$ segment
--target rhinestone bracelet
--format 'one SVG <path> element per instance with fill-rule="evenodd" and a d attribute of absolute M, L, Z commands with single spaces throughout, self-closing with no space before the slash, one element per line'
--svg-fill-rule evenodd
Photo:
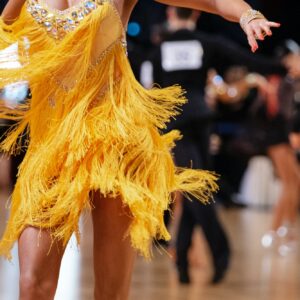
<path fill-rule="evenodd" d="M 259 19 L 266 19 L 264 15 L 260 12 L 256 10 L 252 9 L 250 9 L 243 13 L 240 19 L 240 24 L 243 30 L 246 31 L 246 25 L 250 23 L 252 20 Z"/>

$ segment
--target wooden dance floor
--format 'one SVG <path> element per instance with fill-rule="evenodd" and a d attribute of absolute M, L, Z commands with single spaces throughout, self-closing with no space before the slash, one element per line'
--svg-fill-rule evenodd
<path fill-rule="evenodd" d="M 210 260 L 201 241 L 201 232 L 196 234 L 194 249 L 191 254 L 193 284 L 186 286 L 179 285 L 176 280 L 176 273 L 171 258 L 163 252 L 155 251 L 155 258 L 151 263 L 145 262 L 141 257 L 137 261 L 133 278 L 130 300 L 262 300 L 300 300 L 300 257 L 299 244 L 295 251 L 282 256 L 276 251 L 267 251 L 260 246 L 260 239 L 270 223 L 270 213 L 247 209 L 237 210 L 221 211 L 221 217 L 230 236 L 233 252 L 231 267 L 226 278 L 221 284 L 214 286 L 207 284 L 211 274 Z M 74 239 L 70 243 L 63 260 L 56 300 L 93 300 L 93 281 L 91 244 L 92 240 L 89 220 L 85 225 L 81 250 L 77 249 Z M 2 259 L 0 261 L 0 300 L 18 300 L 18 267 L 15 247 L 13 263 L 9 263 Z M 6 198 L 3 194 L 0 199 L 0 233 L 2 233 L 7 217 L 7 211 L 5 211 Z"/>

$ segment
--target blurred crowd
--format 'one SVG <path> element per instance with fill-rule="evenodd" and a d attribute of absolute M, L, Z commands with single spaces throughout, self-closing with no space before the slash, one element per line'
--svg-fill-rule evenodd
<path fill-rule="evenodd" d="M 149 88 L 155 85 L 163 87 L 178 84 L 184 88 L 188 102 L 182 108 L 181 114 L 169 123 L 165 131 L 180 130 L 183 136 L 174 149 L 174 158 L 178 166 L 212 170 L 220 175 L 220 190 L 215 200 L 227 208 L 235 207 L 242 208 L 252 204 L 241 191 L 245 176 L 258 157 L 267 157 L 272 163 L 272 170 L 280 180 L 281 188 L 271 204 L 276 203 L 273 210 L 273 221 L 268 232 L 262 238 L 262 247 L 277 247 L 282 254 L 293 250 L 297 236 L 295 224 L 298 217 L 300 198 L 300 178 L 298 157 L 300 152 L 300 31 L 295 30 L 298 21 L 291 17 L 293 12 L 281 14 L 282 8 L 292 10 L 287 1 L 249 1 L 255 7 L 260 8 L 269 16 L 283 23 L 279 33 L 275 34 L 271 42 L 267 40 L 259 54 L 251 54 L 241 30 L 235 25 L 224 23 L 220 18 L 206 15 L 190 10 L 164 6 L 141 0 L 128 26 L 128 54 L 135 74 L 142 84 Z M 188 252 L 192 244 L 194 228 L 200 224 L 212 255 L 214 271 L 212 283 L 221 281 L 229 265 L 231 252 L 227 235 L 220 221 L 214 205 L 205 206 L 196 201 L 191 202 L 182 195 L 174 195 L 173 213 L 176 218 L 170 218 L 170 214 L 166 212 L 166 222 L 175 228 L 175 238 L 168 247 L 175 249 L 177 266 L 180 283 L 190 283 Z M 12 187 L 15 181 L 18 166 L 25 152 L 21 152 L 18 156 L 11 158 L 11 166 L 3 153 L 1 161 L 1 185 Z M 262 182 L 266 174 L 259 163 L 253 174 Z M 2 134 L 10 124 L 1 122 Z M 7 168 L 11 168 L 10 175 L 5 181 Z M 258 185 L 253 185 L 252 189 L 259 189 Z M 295 6 L 294 13 L 300 8 Z M 263 201 L 259 204 L 267 204 Z"/>

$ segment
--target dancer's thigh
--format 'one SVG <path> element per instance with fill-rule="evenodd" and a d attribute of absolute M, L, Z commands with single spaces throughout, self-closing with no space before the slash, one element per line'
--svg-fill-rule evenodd
<path fill-rule="evenodd" d="M 42 230 L 32 227 L 27 227 L 22 233 L 19 239 L 18 244 L 20 271 L 20 285 L 21 295 L 26 293 L 26 288 L 28 294 L 30 288 L 35 294 L 44 293 L 54 294 L 57 286 L 61 262 L 65 249 L 61 243 L 56 241 L 52 241 L 50 234 L 48 230 Z M 38 287 L 41 291 L 33 290 Z"/>
<path fill-rule="evenodd" d="M 117 198 L 110 198 L 101 196 L 100 193 L 94 193 L 92 202 L 94 207 L 92 212 L 94 232 L 94 255 L 95 289 L 95 299 L 127 299 L 129 291 L 131 276 L 136 253 L 132 247 L 130 239 L 127 234 L 132 221 L 132 217 L 128 208 L 123 206 L 121 199 Z"/>

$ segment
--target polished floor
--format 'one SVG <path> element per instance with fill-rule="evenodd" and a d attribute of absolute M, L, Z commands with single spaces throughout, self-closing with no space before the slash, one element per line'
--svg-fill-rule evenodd
<path fill-rule="evenodd" d="M 260 239 L 270 222 L 270 213 L 247 209 L 237 210 L 220 211 L 221 216 L 232 242 L 233 256 L 231 267 L 226 278 L 221 284 L 214 286 L 208 284 L 211 274 L 210 262 L 205 245 L 202 241 L 200 229 L 196 234 L 194 249 L 190 256 L 193 266 L 192 270 L 193 282 L 190 286 L 182 286 L 177 283 L 175 271 L 172 260 L 165 252 L 157 250 L 153 261 L 149 263 L 140 258 L 137 261 L 133 277 L 130 300 L 238 300 L 300 300 L 300 247 L 286 255 L 280 255 L 277 250 L 267 251 L 260 246 Z M 87 221 L 83 229 L 83 240 L 80 249 L 77 249 L 74 238 L 70 243 L 63 260 L 56 300 L 93 300 L 93 282 L 91 244 L 92 243 L 90 222 Z M 0 300 L 18 300 L 18 266 L 15 247 L 13 263 L 9 263 L 0 259 Z M 2 195 L 0 199 L 0 234 L 3 230 L 8 213 L 5 209 L 6 196 Z"/>

